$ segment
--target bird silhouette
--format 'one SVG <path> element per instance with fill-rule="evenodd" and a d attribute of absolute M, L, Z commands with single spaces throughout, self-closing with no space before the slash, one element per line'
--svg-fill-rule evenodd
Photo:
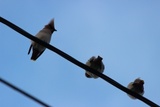
<path fill-rule="evenodd" d="M 47 43 L 50 43 L 51 37 L 53 32 L 56 31 L 57 31 L 54 26 L 54 19 L 53 19 L 46 25 L 45 25 L 43 29 L 38 32 L 35 36 L 36 37 L 41 40 Z M 32 51 L 31 60 L 35 60 L 34 61 L 44 52 L 46 48 L 43 46 L 33 41 L 31 41 L 31 43 L 28 53 L 29 55 L 32 48 Z"/>
<path fill-rule="evenodd" d="M 103 58 L 99 56 L 97 58 L 94 56 L 92 56 L 86 63 L 86 65 L 96 70 L 101 73 L 105 72 L 104 71 L 105 65 L 104 67 L 103 61 L 102 63 Z M 86 71 L 85 74 L 86 77 L 89 78 L 94 78 L 94 79 L 98 78 L 98 76 L 94 74 L 89 72 L 90 71 Z"/>
<path fill-rule="evenodd" d="M 143 87 L 144 83 L 144 80 L 142 80 L 139 78 L 138 78 L 133 81 L 135 82 L 130 82 L 127 87 L 129 89 L 132 91 L 136 92 L 138 94 L 143 95 L 144 93 L 144 85 Z M 128 94 L 129 97 L 133 99 L 137 99 L 136 98 Z"/>

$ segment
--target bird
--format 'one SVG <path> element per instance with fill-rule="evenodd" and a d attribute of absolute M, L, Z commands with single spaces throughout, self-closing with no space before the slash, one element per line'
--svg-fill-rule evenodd
<path fill-rule="evenodd" d="M 143 87 L 144 83 L 144 80 L 142 80 L 139 78 L 138 78 L 133 81 L 135 82 L 130 82 L 127 87 L 127 88 L 136 93 L 140 95 L 143 95 L 144 93 L 144 85 Z M 128 96 L 132 99 L 136 99 L 136 98 L 128 94 Z"/>
<path fill-rule="evenodd" d="M 50 43 L 51 37 L 53 32 L 58 30 L 55 29 L 54 23 L 54 19 L 53 19 L 46 25 L 45 25 L 43 29 L 38 32 L 35 36 L 36 37 L 41 40 L 47 43 Z M 43 46 L 39 44 L 34 41 L 31 41 L 31 44 L 28 51 L 28 56 L 30 54 L 31 48 L 32 50 L 32 54 L 30 59 L 34 61 L 45 51 L 46 47 Z"/>
<path fill-rule="evenodd" d="M 100 56 L 97 57 L 97 58 L 94 56 L 92 56 L 86 63 L 86 65 L 96 70 L 101 73 L 105 72 L 104 71 L 105 67 L 102 61 L 104 59 Z M 88 71 L 87 72 L 86 70 L 85 75 L 87 78 L 92 78 L 97 79 L 98 77 L 98 76 Z"/>

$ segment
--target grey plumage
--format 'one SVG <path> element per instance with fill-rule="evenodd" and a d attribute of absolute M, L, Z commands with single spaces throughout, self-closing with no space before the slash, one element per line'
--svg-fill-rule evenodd
<path fill-rule="evenodd" d="M 52 33 L 55 31 L 57 31 L 54 26 L 54 20 L 53 19 L 46 25 L 45 26 L 45 27 L 37 33 L 35 37 L 37 37 L 37 38 L 42 40 L 43 41 L 47 43 L 50 43 Z M 39 44 L 33 41 L 31 41 L 31 43 L 28 53 L 29 55 L 32 48 L 32 53 L 31 60 L 35 60 L 44 52 L 46 48 Z"/>
<path fill-rule="evenodd" d="M 96 70 L 101 73 L 103 73 L 105 68 L 105 67 L 102 61 L 104 59 L 102 57 L 98 56 L 97 58 L 94 56 L 92 56 L 86 63 L 86 65 Z M 94 78 L 95 79 L 99 77 L 95 75 L 94 74 L 89 72 L 90 71 L 86 71 L 85 74 L 86 77 L 89 78 Z"/>
<path fill-rule="evenodd" d="M 144 93 L 144 85 L 143 87 L 144 83 L 144 80 L 142 80 L 139 78 L 138 78 L 133 81 L 135 82 L 130 82 L 127 87 L 129 89 L 132 91 L 133 91 L 141 95 L 145 94 Z M 136 98 L 128 94 L 129 97 L 133 99 L 137 99 Z"/>

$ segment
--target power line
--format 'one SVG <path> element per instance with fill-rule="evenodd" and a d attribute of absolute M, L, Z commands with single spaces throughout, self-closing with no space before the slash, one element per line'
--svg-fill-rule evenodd
<path fill-rule="evenodd" d="M 53 46 L 33 36 L 24 30 L 8 21 L 5 19 L 1 17 L 0 16 L 0 21 L 4 24 L 8 26 L 14 30 L 18 32 L 24 36 L 38 43 L 38 44 L 42 44 L 40 45 L 44 46 L 50 50 L 56 53 L 62 57 L 66 59 L 76 65 L 88 71 L 89 71 L 94 74 L 98 76 L 107 82 L 111 84 L 124 92 L 133 96 L 142 101 L 150 106 L 155 107 L 160 107 L 160 106 L 156 104 L 148 99 L 130 90 L 120 84 L 114 80 L 107 76 L 89 67 L 79 61 L 67 54 Z"/>
<path fill-rule="evenodd" d="M 13 85 L 5 80 L 1 78 L 0 77 L 0 82 L 1 82 L 14 90 L 22 94 L 27 97 L 40 104 L 45 107 L 52 107 L 47 104 L 38 99 L 31 95 L 19 88 Z"/>

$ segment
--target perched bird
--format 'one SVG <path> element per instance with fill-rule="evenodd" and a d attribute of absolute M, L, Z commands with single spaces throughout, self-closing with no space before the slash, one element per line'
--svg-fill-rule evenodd
<path fill-rule="evenodd" d="M 53 19 L 46 25 L 45 25 L 43 29 L 38 32 L 35 36 L 36 37 L 41 40 L 47 43 L 50 43 L 52 33 L 55 31 L 57 31 L 54 26 L 54 20 Z M 34 61 L 44 52 L 46 48 L 39 44 L 33 41 L 31 41 L 31 43 L 28 53 L 29 55 L 32 48 L 32 53 L 31 60 L 35 60 Z"/>
<path fill-rule="evenodd" d="M 136 79 L 135 80 L 135 81 L 128 84 L 127 88 L 141 95 L 145 94 L 144 93 L 144 88 L 143 84 L 144 86 L 144 81 L 139 78 L 138 78 Z M 133 99 L 137 99 L 136 98 L 128 94 L 129 97 Z"/>
<path fill-rule="evenodd" d="M 103 58 L 99 56 L 97 58 L 94 56 L 92 56 L 86 63 L 86 65 L 96 70 L 101 73 L 105 72 L 104 71 L 105 66 L 104 65 L 102 61 Z M 86 77 L 89 78 L 94 78 L 95 79 L 99 77 L 95 75 L 94 74 L 89 72 L 90 71 L 86 71 L 85 74 Z"/>

